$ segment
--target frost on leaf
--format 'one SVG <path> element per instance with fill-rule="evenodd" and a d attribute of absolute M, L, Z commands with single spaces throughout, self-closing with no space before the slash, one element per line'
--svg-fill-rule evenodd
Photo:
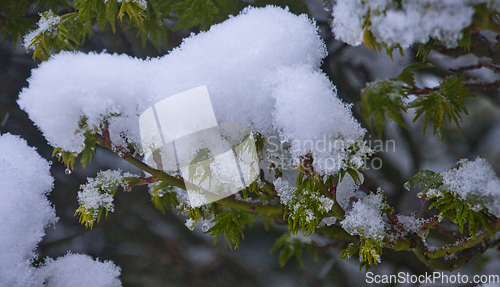
<path fill-rule="evenodd" d="M 40 13 L 40 19 L 37 24 L 38 28 L 35 30 L 24 36 L 24 40 L 23 43 L 24 47 L 34 50 L 35 46 L 39 45 L 40 38 L 41 34 L 45 33 L 49 35 L 49 36 L 53 38 L 57 35 L 58 31 L 57 30 L 57 26 L 62 18 L 55 14 L 51 11 Z"/>
<path fill-rule="evenodd" d="M 127 182 L 123 181 L 125 177 L 133 177 L 133 175 L 129 173 L 122 173 L 121 170 L 107 170 L 105 171 L 100 171 L 95 178 L 88 178 L 87 184 L 81 186 L 81 189 L 78 193 L 78 201 L 80 205 L 75 214 L 80 214 L 80 222 L 85 223 L 86 227 L 92 227 L 95 222 L 99 220 L 104 209 L 106 213 L 114 211 L 113 198 L 119 186 L 125 187 Z"/>
<path fill-rule="evenodd" d="M 297 187 L 293 187 L 285 180 L 281 178 L 277 178 L 273 183 L 281 202 L 285 207 L 284 217 L 288 216 L 288 225 L 293 234 L 297 234 L 300 229 L 305 235 L 309 235 L 313 233 L 321 222 L 323 216 L 332 209 L 334 202 L 333 200 L 321 194 L 314 182 L 311 178 L 305 177 L 301 172 L 297 179 Z M 331 221 L 326 220 L 331 224 Z"/>

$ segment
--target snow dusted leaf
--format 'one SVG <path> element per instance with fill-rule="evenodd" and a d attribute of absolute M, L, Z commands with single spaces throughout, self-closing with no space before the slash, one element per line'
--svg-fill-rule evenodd
<path fill-rule="evenodd" d="M 430 171 L 422 171 L 411 179 L 408 183 L 413 184 L 417 182 L 421 182 L 425 185 L 421 193 L 426 195 L 427 199 L 437 199 L 429 207 L 439 209 L 441 215 L 448 218 L 453 222 L 459 225 L 460 232 L 463 232 L 464 225 L 468 223 L 469 235 L 475 237 L 478 231 L 481 226 L 493 233 L 489 220 L 500 217 L 500 180 L 496 175 L 491 166 L 486 160 L 478 158 L 474 161 L 469 161 L 465 159 L 459 161 L 457 165 L 440 173 L 434 173 Z"/>
<path fill-rule="evenodd" d="M 94 223 L 99 221 L 103 212 L 107 214 L 114 211 L 113 198 L 117 190 L 120 186 L 125 187 L 129 181 L 126 179 L 133 176 L 129 173 L 122 174 L 121 170 L 107 170 L 105 171 L 100 171 L 95 178 L 88 178 L 87 184 L 81 186 L 81 191 L 78 192 L 78 198 L 79 206 L 75 213 L 75 214 L 80 214 L 80 223 L 84 223 L 86 227 L 92 228 Z"/>

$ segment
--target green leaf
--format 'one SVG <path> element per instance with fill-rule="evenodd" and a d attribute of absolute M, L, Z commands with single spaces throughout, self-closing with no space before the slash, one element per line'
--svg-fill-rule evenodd
<path fill-rule="evenodd" d="M 350 243 L 347 248 L 341 251 L 340 255 L 340 259 L 344 259 L 352 257 L 357 251 L 359 254 L 360 265 L 359 269 L 360 271 L 363 267 L 367 268 L 364 270 L 368 271 L 372 265 L 377 265 L 380 261 L 380 257 L 382 253 L 382 243 L 369 239 L 362 237 L 359 244 Z"/>
<path fill-rule="evenodd" d="M 354 243 L 350 243 L 348 246 L 348 247 L 341 251 L 340 255 L 340 259 L 348 259 L 358 252 L 359 250 L 359 245 Z"/>
<path fill-rule="evenodd" d="M 432 65 L 425 63 L 415 63 L 411 64 L 405 68 L 403 70 L 399 76 L 394 79 L 397 80 L 404 82 L 407 85 L 414 88 L 415 84 L 416 86 L 413 72 L 422 69 L 430 68 L 433 66 Z"/>
<path fill-rule="evenodd" d="M 297 261 L 302 268 L 304 266 L 302 258 L 303 249 L 305 249 L 312 255 L 315 260 L 317 256 L 315 248 L 312 244 L 313 242 L 306 237 L 302 235 L 296 236 L 289 232 L 279 237 L 276 242 L 271 248 L 270 253 L 273 253 L 282 247 L 279 257 L 280 266 L 284 267 L 290 258 L 295 255 Z"/>
<path fill-rule="evenodd" d="M 241 3 L 237 0 L 184 0 L 176 2 L 173 6 L 173 9 L 178 16 L 177 21 L 176 30 L 194 27 L 198 27 L 202 30 L 207 30 L 212 24 L 219 23 L 227 19 L 230 14 L 236 15 L 241 8 Z"/>
<path fill-rule="evenodd" d="M 466 200 L 459 198 L 459 196 L 448 190 L 443 190 L 435 202 L 431 204 L 429 208 L 435 208 L 440 211 L 441 216 L 448 218 L 454 223 L 459 225 L 460 233 L 463 233 L 464 227 L 468 223 L 468 232 L 469 236 L 476 237 L 477 234 L 481 226 L 492 234 L 496 234 L 495 233 L 488 221 L 490 219 L 494 221 L 498 220 L 494 215 L 490 214 L 486 207 L 478 211 L 471 209 L 471 204 Z"/>
<path fill-rule="evenodd" d="M 236 210 L 223 208 L 219 210 L 214 214 L 214 218 L 213 220 L 214 224 L 208 231 L 212 235 L 214 235 L 214 245 L 220 236 L 224 234 L 226 240 L 231 248 L 238 248 L 240 242 L 240 238 L 244 238 L 243 231 L 246 225 L 250 225 L 255 221 L 251 213 L 243 211 Z"/>
<path fill-rule="evenodd" d="M 412 108 L 416 108 L 416 112 L 414 122 L 424 114 L 424 136 L 426 133 L 428 124 L 433 117 L 433 134 L 440 134 L 443 140 L 444 119 L 446 114 L 448 118 L 449 122 L 453 121 L 459 129 L 461 118 L 460 113 L 468 114 L 465 104 L 462 99 L 474 97 L 468 89 L 464 87 L 465 75 L 458 77 L 454 75 L 445 78 L 437 91 L 432 91 L 412 103 L 409 107 Z"/>
<path fill-rule="evenodd" d="M 416 55 L 417 57 L 421 57 L 423 62 L 425 62 L 428 56 L 434 47 L 438 46 L 442 43 L 440 41 L 434 38 L 431 38 L 428 42 L 424 44 L 420 44 Z"/>
<path fill-rule="evenodd" d="M 395 81 L 389 80 L 385 81 L 370 83 L 361 91 L 361 104 L 360 106 L 363 117 L 370 127 L 374 126 L 380 138 L 383 136 L 383 127 L 386 122 L 386 115 L 401 126 L 407 128 L 403 120 L 401 111 L 406 111 L 406 107 L 401 98 L 406 98 L 403 87 Z"/>
<path fill-rule="evenodd" d="M 60 148 L 54 148 L 52 155 L 53 156 L 57 157 L 58 161 L 58 162 L 62 162 L 65 166 L 67 168 L 72 170 L 74 169 L 74 165 L 75 159 L 78 154 L 73 152 L 69 152 L 65 151 Z"/>
<path fill-rule="evenodd" d="M 410 190 L 410 188 L 414 188 L 419 182 L 423 185 L 423 189 L 420 194 L 425 194 L 429 190 L 436 190 L 443 185 L 443 178 L 441 174 L 428 170 L 420 170 L 417 174 L 411 177 L 405 184 L 405 189 Z"/>
<path fill-rule="evenodd" d="M 158 181 L 153 187 L 150 191 L 151 196 L 151 200 L 155 208 L 164 214 L 166 213 L 166 208 L 171 209 L 179 205 L 177 198 L 177 193 L 173 189 L 172 185 L 162 181 Z"/>
<path fill-rule="evenodd" d="M 86 131 L 84 134 L 84 147 L 82 151 L 81 156 L 80 162 L 83 168 L 85 169 L 87 164 L 91 161 L 94 154 L 96 150 L 97 141 L 94 135 L 91 131 Z"/>
<path fill-rule="evenodd" d="M 372 267 L 370 266 L 376 265 L 381 262 L 380 257 L 382 253 L 382 249 L 381 242 L 377 242 L 371 239 L 367 239 L 363 237 L 360 243 L 359 249 L 360 261 L 360 266 L 359 271 L 364 267 L 366 272 Z"/>

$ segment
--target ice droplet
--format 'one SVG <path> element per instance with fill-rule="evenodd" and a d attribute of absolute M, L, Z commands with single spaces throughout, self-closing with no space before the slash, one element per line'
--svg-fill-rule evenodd
<path fill-rule="evenodd" d="M 57 152 L 56 154 L 56 158 L 57 156 L 58 158 L 62 156 L 62 153 L 61 152 Z"/>
<path fill-rule="evenodd" d="M 68 175 L 69 175 L 73 172 L 68 168 L 65 169 L 65 174 Z"/>
<path fill-rule="evenodd" d="M 207 222 L 205 220 L 202 226 L 202 230 L 203 232 L 207 232 L 209 230 L 209 226 Z"/>
<path fill-rule="evenodd" d="M 323 1 L 323 9 L 328 12 L 331 12 L 333 7 L 333 4 L 331 0 L 325 0 L 327 1 Z"/>
<path fill-rule="evenodd" d="M 159 190 L 157 193 L 157 194 L 159 197 L 163 197 L 165 195 L 165 191 L 163 190 Z"/>
<path fill-rule="evenodd" d="M 410 186 L 409 182 L 405 182 L 404 185 L 404 189 L 408 191 L 410 191 Z"/>

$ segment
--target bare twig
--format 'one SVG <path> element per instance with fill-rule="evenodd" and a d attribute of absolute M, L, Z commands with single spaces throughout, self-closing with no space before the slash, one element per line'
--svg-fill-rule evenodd
<path fill-rule="evenodd" d="M 480 61 L 476 64 L 475 64 L 458 68 L 459 69 L 450 69 L 450 71 L 455 72 L 461 73 L 462 72 L 477 69 L 479 69 L 483 67 L 491 70 L 496 73 L 500 73 L 500 67 L 491 63 L 487 61 Z"/>

